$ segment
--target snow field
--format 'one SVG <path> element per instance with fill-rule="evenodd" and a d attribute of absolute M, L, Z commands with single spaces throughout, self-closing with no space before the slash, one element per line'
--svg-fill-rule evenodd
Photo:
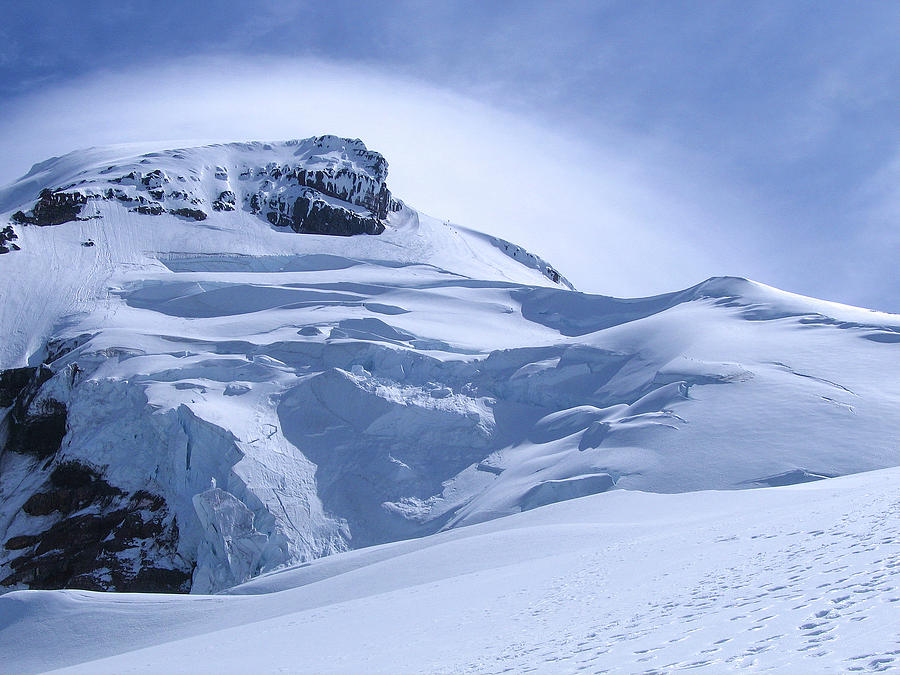
<path fill-rule="evenodd" d="M 896 620 L 900 589 L 900 505 L 896 493 L 897 469 L 888 470 L 796 486 L 753 490 L 665 495 L 618 491 L 560 503 L 494 521 L 414 540 L 345 553 L 258 578 L 227 596 L 145 596 L 77 592 L 17 592 L 0 597 L 0 644 L 18 673 L 71 665 L 63 672 L 109 673 L 222 671 L 236 672 L 670 672 L 684 669 L 813 672 L 873 672 L 890 669 L 900 655 L 900 627 Z"/>

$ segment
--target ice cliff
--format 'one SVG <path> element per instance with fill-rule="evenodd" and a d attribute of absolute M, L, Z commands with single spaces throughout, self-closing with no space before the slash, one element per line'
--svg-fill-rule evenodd
<path fill-rule="evenodd" d="M 0 588 L 77 588 L 215 592 L 274 568 L 352 548 L 426 534 L 615 488 L 670 492 L 783 484 L 900 464 L 900 359 L 900 317 L 795 296 L 742 278 L 714 278 L 686 290 L 650 298 L 619 299 L 576 292 L 553 266 L 512 243 L 429 218 L 394 198 L 387 187 L 387 162 L 357 140 L 323 137 L 280 143 L 240 143 L 176 149 L 96 148 L 48 160 L 0 192 L 0 328 Z"/>

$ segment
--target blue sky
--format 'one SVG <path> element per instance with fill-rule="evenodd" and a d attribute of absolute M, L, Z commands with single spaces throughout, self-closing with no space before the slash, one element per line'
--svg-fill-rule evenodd
<path fill-rule="evenodd" d="M 631 296 L 673 290 L 714 274 L 742 274 L 798 293 L 900 312 L 900 130 L 900 2 L 627 2 L 256 2 L 158 3 L 128 2 L 6 3 L 0 36 L 0 182 L 10 181 L 40 159 L 87 145 L 140 140 L 272 138 L 334 132 L 360 137 L 390 159 L 394 192 L 427 212 L 512 239 L 546 256 L 585 290 Z"/>

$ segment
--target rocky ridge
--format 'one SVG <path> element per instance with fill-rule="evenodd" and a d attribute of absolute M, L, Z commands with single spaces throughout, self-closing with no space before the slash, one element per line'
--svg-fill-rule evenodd
<path fill-rule="evenodd" d="M 258 215 L 277 227 L 289 228 L 296 232 L 344 236 L 382 233 L 388 213 L 400 209 L 400 203 L 393 199 L 386 184 L 388 165 L 380 154 L 367 150 L 361 141 L 327 135 L 301 141 L 289 141 L 281 145 L 291 150 L 291 162 L 269 161 L 262 165 L 199 166 L 183 163 L 178 174 L 152 166 L 157 159 L 186 160 L 185 150 L 145 154 L 136 163 L 85 169 L 64 185 L 43 188 L 31 209 L 14 211 L 10 220 L 17 225 L 52 226 L 74 221 L 103 217 L 89 205 L 97 201 L 117 201 L 138 215 L 157 216 L 165 213 L 196 221 L 206 220 L 210 211 L 226 212 L 241 208 Z M 235 146 L 264 154 L 275 149 L 271 143 L 235 144 Z M 206 174 L 214 176 L 214 191 L 209 194 L 203 181 Z M 11 230 L 4 233 L 0 245 L 15 237 Z"/>

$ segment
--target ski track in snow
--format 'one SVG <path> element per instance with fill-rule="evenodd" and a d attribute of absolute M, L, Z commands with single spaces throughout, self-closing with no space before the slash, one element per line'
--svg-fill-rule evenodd
<path fill-rule="evenodd" d="M 663 571 L 662 578 L 672 584 L 639 611 L 616 614 L 602 611 L 590 622 L 583 614 L 563 627 L 545 626 L 552 637 L 531 643 L 515 645 L 495 659 L 478 662 L 457 671 L 495 673 L 559 671 L 614 672 L 628 662 L 630 672 L 660 673 L 690 669 L 771 670 L 806 662 L 809 671 L 836 668 L 850 672 L 879 672 L 893 668 L 900 657 L 900 598 L 900 501 L 892 500 L 881 513 L 845 514 L 838 523 L 823 530 L 769 532 L 750 536 L 750 540 L 765 539 L 764 546 L 753 546 L 744 536 L 715 534 L 703 556 L 741 563 L 721 568 L 695 561 L 687 571 Z M 609 553 L 589 557 L 574 576 L 559 578 L 549 593 L 529 609 L 532 617 L 542 623 L 550 623 L 543 615 L 575 614 L 591 595 L 590 590 L 603 582 Z M 874 651 L 850 655 L 841 638 L 869 630 L 878 635 Z M 612 554 L 622 560 L 637 547 L 630 545 Z"/>

